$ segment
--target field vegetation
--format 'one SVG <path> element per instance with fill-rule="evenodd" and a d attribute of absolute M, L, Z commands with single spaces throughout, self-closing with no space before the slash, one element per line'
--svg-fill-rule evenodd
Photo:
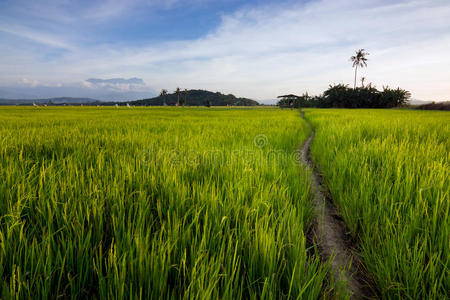
<path fill-rule="evenodd" d="M 295 151 L 308 135 L 310 130 L 297 111 L 284 110 L 181 108 L 57 108 L 4 107 L 0 112 L 0 299 L 97 298 L 115 299 L 132 298 L 198 298 L 202 299 L 279 298 L 317 299 L 324 291 L 324 281 L 327 271 L 312 248 L 307 254 L 305 234 L 313 218 L 307 173 L 299 167 Z"/>
<path fill-rule="evenodd" d="M 312 148 L 312 156 L 322 173 L 325 184 L 328 188 L 356 243 L 369 273 L 373 278 L 383 298 L 390 299 L 445 299 L 450 289 L 450 225 L 449 210 L 450 178 L 449 174 L 450 142 L 450 115 L 445 112 L 436 112 L 393 110 L 323 110 L 307 109 L 304 114 L 316 130 L 316 134 Z"/>
<path fill-rule="evenodd" d="M 312 227 L 314 216 L 309 174 L 300 164 L 299 147 L 310 134 L 310 128 L 297 110 L 246 108 L 214 108 L 12 107 L 4 107 L 0 112 L 0 299 L 46 298 L 135 298 L 266 299 L 281 298 L 312 299 L 348 296 L 329 275 L 329 264 L 320 259 L 317 248 L 307 242 L 306 234 Z M 387 299 L 445 299 L 450 288 L 449 199 L 450 117 L 447 112 L 396 110 L 331 110 L 304 109 L 305 116 L 316 131 L 311 150 L 326 187 L 348 228 L 351 238 L 381 297 Z"/>

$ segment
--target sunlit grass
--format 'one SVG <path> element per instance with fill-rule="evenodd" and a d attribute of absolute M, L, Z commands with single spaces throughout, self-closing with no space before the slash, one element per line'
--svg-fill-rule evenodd
<path fill-rule="evenodd" d="M 313 250 L 307 255 L 304 232 L 308 229 L 313 218 L 307 177 L 291 154 L 307 137 L 309 130 L 297 111 L 244 109 L 166 108 L 11 108 L 0 109 L 0 296 L 5 299 L 20 298 L 174 298 L 230 299 L 249 298 L 294 298 L 317 299 L 323 290 L 323 283 L 326 272 Z M 262 135 L 262 143 L 254 144 L 257 135 Z"/>
<path fill-rule="evenodd" d="M 449 200 L 450 116 L 449 112 L 430 112 L 379 110 L 318 110 L 308 109 L 304 115 L 311 121 L 316 130 L 316 136 L 312 148 L 313 160 L 318 163 L 331 194 L 351 232 L 358 240 L 364 262 L 375 280 L 383 298 L 402 299 L 445 299 L 450 289 L 450 235 Z"/>

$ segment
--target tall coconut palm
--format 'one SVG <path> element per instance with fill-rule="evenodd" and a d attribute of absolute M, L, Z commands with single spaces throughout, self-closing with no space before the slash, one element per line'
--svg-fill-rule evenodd
<path fill-rule="evenodd" d="M 356 55 L 350 57 L 350 59 L 353 63 L 353 67 L 355 67 L 354 90 L 356 88 L 356 84 L 357 72 L 358 66 L 362 68 L 363 67 L 367 66 L 367 60 L 369 60 L 365 57 L 370 54 L 364 51 L 364 49 L 360 49 L 354 52 L 356 52 Z"/>
<path fill-rule="evenodd" d="M 184 93 L 184 99 L 182 99 L 183 103 L 182 102 L 183 107 L 187 102 L 187 98 L 189 93 L 187 89 L 185 89 L 183 93 Z"/>
<path fill-rule="evenodd" d="M 180 103 L 180 98 L 181 90 L 178 86 L 175 91 L 175 92 L 177 95 L 177 107 Z"/>
<path fill-rule="evenodd" d="M 166 101 L 167 94 L 167 90 L 166 89 L 162 89 L 160 95 L 161 98 L 162 96 L 163 100 L 163 106 L 167 106 Z"/>

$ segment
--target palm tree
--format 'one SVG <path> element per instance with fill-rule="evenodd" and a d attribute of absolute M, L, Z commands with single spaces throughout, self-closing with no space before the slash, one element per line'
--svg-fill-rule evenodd
<path fill-rule="evenodd" d="M 364 49 L 360 49 L 356 51 L 355 50 L 356 54 L 357 55 L 351 56 L 350 60 L 353 62 L 353 67 L 355 67 L 355 73 L 354 86 L 354 90 L 356 87 L 356 82 L 357 70 L 358 66 L 362 68 L 362 67 L 367 66 L 367 60 L 366 55 L 369 55 Z"/>
<path fill-rule="evenodd" d="M 177 107 L 180 103 L 180 97 L 181 89 L 178 87 L 177 86 L 175 93 L 176 91 L 177 97 Z"/>
<path fill-rule="evenodd" d="M 184 93 L 184 99 L 182 99 L 183 103 L 182 102 L 183 107 L 187 102 L 187 98 L 189 93 L 187 89 L 185 89 L 183 93 Z"/>
<path fill-rule="evenodd" d="M 160 95 L 161 98 L 162 96 L 163 100 L 163 106 L 167 106 L 166 101 L 167 91 L 166 89 L 162 89 Z"/>

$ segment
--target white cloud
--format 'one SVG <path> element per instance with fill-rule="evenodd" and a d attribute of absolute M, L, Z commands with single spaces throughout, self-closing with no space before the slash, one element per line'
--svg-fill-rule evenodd
<path fill-rule="evenodd" d="M 40 82 L 36 80 L 32 80 L 25 78 L 23 78 L 21 82 L 22 83 L 27 86 L 34 87 L 39 86 L 40 84 Z"/>
<path fill-rule="evenodd" d="M 131 78 L 127 79 L 123 78 L 113 78 L 107 79 L 91 78 L 82 82 L 82 86 L 87 87 L 92 89 L 97 88 L 115 91 L 148 91 L 149 89 L 141 78 Z"/>
<path fill-rule="evenodd" d="M 37 58 L 27 69 L 27 76 L 41 80 L 55 80 L 56 76 L 62 80 L 82 82 L 88 76 L 107 78 L 140 76 L 155 89 L 181 87 L 211 89 L 259 99 L 273 99 L 281 93 L 301 93 L 307 90 L 313 94 L 320 93 L 331 83 L 352 83 L 353 72 L 349 58 L 357 48 L 366 48 L 370 53 L 368 67 L 359 74 L 379 87 L 383 85 L 400 86 L 412 91 L 413 97 L 428 100 L 447 100 L 450 96 L 450 23 L 450 2 L 446 0 L 426 1 L 376 1 L 324 0 L 305 4 L 276 4 L 244 9 L 223 17 L 220 26 L 206 36 L 192 40 L 182 40 L 137 47 L 122 45 L 102 45 L 82 47 L 67 47 L 71 50 L 55 61 L 43 62 Z M 5 66 L 10 72 L 9 77 L 22 77 L 23 73 L 15 72 L 10 62 L 0 62 L 0 66 Z M 40 39 L 57 47 L 58 38 Z M 7 76 L 0 73 L 0 79 Z M 37 57 L 35 53 L 29 55 Z"/>
<path fill-rule="evenodd" d="M 26 27 L 20 26 L 11 26 L 3 23 L 2 25 L 0 22 L 0 32 L 2 32 L 21 37 L 45 45 L 59 48 L 68 49 L 72 49 L 76 48 L 63 40 L 65 39 L 60 36 L 56 36 L 49 34 L 43 33 Z"/>
<path fill-rule="evenodd" d="M 59 88 L 63 86 L 63 84 L 59 82 L 46 82 L 44 83 L 34 79 L 24 78 L 23 78 L 17 83 L 22 86 L 35 88 L 36 87 L 52 87 Z"/>

